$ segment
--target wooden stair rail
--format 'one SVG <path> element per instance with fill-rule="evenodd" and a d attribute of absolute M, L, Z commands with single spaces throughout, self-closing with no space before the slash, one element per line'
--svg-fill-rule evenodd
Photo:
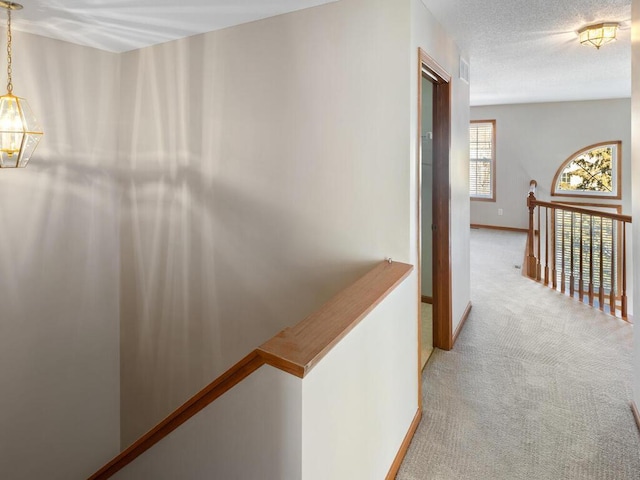
<path fill-rule="evenodd" d="M 536 200 L 535 195 L 537 186 L 537 182 L 535 180 L 531 180 L 527 201 L 527 206 L 529 210 L 528 246 L 527 263 L 527 275 L 531 278 L 536 278 L 536 265 L 537 261 L 534 252 L 534 222 L 535 204 Z"/>
<path fill-rule="evenodd" d="M 104 480 L 109 478 L 241 381 L 262 366 L 267 364 L 302 378 L 374 308 L 408 276 L 414 267 L 410 265 L 389 260 L 380 263 L 330 300 L 319 309 L 293 327 L 287 328 L 249 354 L 186 402 L 147 433 L 92 475 L 87 480 Z"/>
<path fill-rule="evenodd" d="M 527 199 L 527 207 L 529 211 L 529 222 L 526 267 L 527 276 L 533 279 L 578 299 L 592 306 L 597 302 L 599 308 L 604 311 L 606 306 L 613 316 L 618 308 L 622 318 L 627 319 L 628 315 L 627 307 L 626 226 L 632 222 L 632 216 L 596 210 L 579 206 L 540 201 L 535 198 L 537 182 L 532 179 Z M 605 257 L 608 264 L 609 294 L 605 293 L 607 283 Z M 542 208 L 545 212 L 543 224 L 541 213 Z M 544 246 L 544 267 L 541 250 Z M 561 239 L 557 238 L 557 233 L 561 233 Z M 549 256 L 551 256 L 551 267 L 549 267 Z M 544 233 L 545 239 L 540 238 Z M 569 283 L 568 293 L 566 287 Z M 619 268 L 615 265 L 619 262 Z"/>

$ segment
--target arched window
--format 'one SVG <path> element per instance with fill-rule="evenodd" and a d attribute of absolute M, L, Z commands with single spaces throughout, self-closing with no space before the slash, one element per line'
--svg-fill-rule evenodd
<path fill-rule="evenodd" d="M 619 180 L 621 164 L 620 157 L 621 141 L 614 141 L 591 145 L 575 153 L 567 159 L 557 171 L 552 184 L 551 196 L 574 196 L 590 198 L 604 198 L 621 199 L 621 189 Z"/>

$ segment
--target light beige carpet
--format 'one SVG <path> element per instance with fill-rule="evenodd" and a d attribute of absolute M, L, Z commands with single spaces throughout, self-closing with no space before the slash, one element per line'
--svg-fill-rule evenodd
<path fill-rule="evenodd" d="M 640 438 L 629 407 L 631 390 L 632 326 L 525 278 L 515 266 L 521 266 L 525 239 L 523 234 L 485 230 L 471 230 L 472 291 L 472 312 L 453 350 L 446 352 L 436 349 L 423 372 L 423 417 L 398 475 L 398 480 L 462 480 L 467 479 L 490 480 L 640 479 Z"/>

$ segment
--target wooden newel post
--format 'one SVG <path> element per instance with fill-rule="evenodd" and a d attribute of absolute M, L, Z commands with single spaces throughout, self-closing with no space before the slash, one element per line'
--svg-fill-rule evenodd
<path fill-rule="evenodd" d="M 534 241 L 535 237 L 534 232 L 534 214 L 536 206 L 536 199 L 534 189 L 535 187 L 532 181 L 532 187 L 527 198 L 527 206 L 529 210 L 528 248 L 527 263 L 527 276 L 534 279 L 537 279 L 537 260 L 534 254 Z"/>

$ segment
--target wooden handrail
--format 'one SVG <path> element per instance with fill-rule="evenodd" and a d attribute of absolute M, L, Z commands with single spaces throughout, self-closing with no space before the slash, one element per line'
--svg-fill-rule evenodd
<path fill-rule="evenodd" d="M 527 198 L 527 207 L 529 211 L 529 217 L 528 224 L 529 222 L 527 245 L 527 266 L 526 270 L 527 274 L 530 278 L 536 278 L 536 258 L 534 252 L 534 220 L 535 204 L 536 200 L 535 195 L 537 184 L 536 180 L 531 180 L 529 191 Z"/>
<path fill-rule="evenodd" d="M 558 210 L 564 210 L 572 212 L 615 220 L 628 223 L 632 223 L 632 217 L 628 215 L 619 214 L 601 211 L 569 205 L 558 202 L 546 202 L 535 199 L 534 198 L 533 205 L 537 206 L 550 208 Z"/>
<path fill-rule="evenodd" d="M 317 311 L 295 326 L 284 330 L 261 346 L 257 351 L 269 364 L 302 378 L 319 362 L 322 357 L 354 327 L 389 293 L 411 272 L 413 266 L 396 262 L 383 262 L 340 293 Z"/>
<path fill-rule="evenodd" d="M 612 232 L 607 241 L 609 245 L 607 278 L 609 282 L 608 307 L 610 313 L 615 316 L 617 308 L 617 300 L 620 299 L 620 313 L 623 319 L 627 319 L 626 225 L 632 223 L 632 216 L 597 210 L 583 206 L 565 204 L 561 202 L 547 202 L 537 200 L 535 196 L 537 182 L 532 179 L 527 197 L 527 206 L 529 213 L 529 222 L 526 267 L 527 276 L 555 289 L 560 285 L 560 291 L 565 294 L 568 274 L 569 297 L 576 296 L 581 301 L 594 306 L 596 299 L 596 288 L 598 307 L 605 311 L 605 254 L 604 220 L 607 219 Z M 614 244 L 614 225 L 617 225 L 621 246 L 619 260 Z M 564 226 L 569 220 L 569 251 L 565 254 L 566 237 Z M 561 236 L 559 241 L 556 232 L 557 212 L 561 217 Z M 535 211 L 537 207 L 537 226 L 542 236 L 542 230 L 546 239 L 538 238 L 535 245 L 536 220 Z M 620 280 L 621 286 L 616 283 L 616 261 L 619 261 Z M 556 269 L 556 246 L 559 250 L 561 269 Z M 541 221 L 541 209 L 545 209 L 544 230 Z M 579 232 L 575 233 L 575 218 L 578 218 Z M 549 255 L 551 251 L 551 275 L 549 277 Z M 568 255 L 568 272 L 566 268 L 565 255 Z M 544 242 L 544 264 L 541 251 Z M 544 275 L 540 274 L 544 265 Z M 595 268 L 599 269 L 596 277 Z M 566 212 L 570 213 L 568 221 Z"/>
<path fill-rule="evenodd" d="M 399 262 L 383 261 L 330 300 L 317 311 L 306 318 L 293 327 L 284 330 L 245 357 L 177 409 L 156 426 L 91 476 L 87 480 L 106 480 L 154 445 L 245 378 L 265 364 L 269 365 L 302 378 L 377 305 L 403 281 L 413 271 L 413 266 Z"/>

